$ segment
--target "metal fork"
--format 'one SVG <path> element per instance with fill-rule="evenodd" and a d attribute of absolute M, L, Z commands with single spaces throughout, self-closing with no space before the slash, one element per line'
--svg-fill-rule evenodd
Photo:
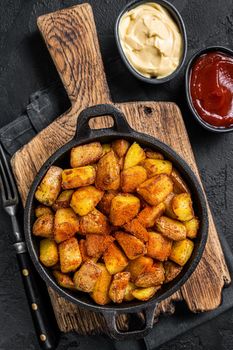
<path fill-rule="evenodd" d="M 1 144 L 0 145 L 0 189 L 3 207 L 11 219 L 15 243 L 14 244 L 17 256 L 17 259 L 30 309 L 39 343 L 42 348 L 46 350 L 55 349 L 56 340 L 49 321 L 47 317 L 45 307 L 40 292 L 40 287 L 35 279 L 30 258 L 26 246 L 23 236 L 20 230 L 16 215 L 19 201 L 18 193 L 16 187 L 12 174 Z"/>

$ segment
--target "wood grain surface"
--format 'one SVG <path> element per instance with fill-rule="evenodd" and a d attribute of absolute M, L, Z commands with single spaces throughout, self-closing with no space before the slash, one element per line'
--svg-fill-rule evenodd
<path fill-rule="evenodd" d="M 40 17 L 38 21 L 38 25 L 71 101 L 71 108 L 40 133 L 30 142 L 15 154 L 11 161 L 21 197 L 24 204 L 31 184 L 37 172 L 50 155 L 73 137 L 79 112 L 86 107 L 96 104 L 111 102 L 99 48 L 92 10 L 87 3 Z M 161 303 L 155 315 L 155 322 L 160 313 L 173 313 L 175 309 L 175 302 L 179 300 L 185 300 L 189 309 L 194 312 L 200 312 L 212 310 L 220 305 L 224 285 L 229 284 L 231 280 L 211 213 L 209 209 L 209 236 L 204 254 L 196 270 L 180 291 Z M 156 137 L 169 145 L 179 153 L 189 164 L 199 178 L 199 174 L 188 137 L 179 108 L 174 103 L 156 102 L 132 102 L 126 103 L 114 104 L 124 112 L 129 123 L 134 129 Z M 50 295 L 59 327 L 64 332 L 75 331 L 81 334 L 90 334 L 107 333 L 107 328 L 102 315 L 84 310 L 58 296 L 56 292 L 49 287 Z M 105 117 L 94 120 L 90 126 L 95 127 L 109 127 L 109 119 Z M 127 329 L 128 325 L 127 315 L 121 315 L 118 320 L 118 326 L 122 329 Z"/>

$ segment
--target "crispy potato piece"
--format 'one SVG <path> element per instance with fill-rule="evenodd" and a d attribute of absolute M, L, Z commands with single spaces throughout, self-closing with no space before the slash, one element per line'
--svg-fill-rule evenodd
<path fill-rule="evenodd" d="M 153 266 L 149 269 L 143 273 L 138 276 L 135 281 L 135 285 L 138 287 L 147 288 L 147 287 L 151 287 L 162 284 L 164 281 L 165 277 L 165 273 L 163 265 L 161 262 L 155 262 Z"/>
<path fill-rule="evenodd" d="M 140 147 L 138 143 L 134 142 L 130 147 L 127 152 L 125 158 L 124 165 L 124 169 L 127 169 L 137 165 L 143 161 L 146 157 L 144 150 Z"/>
<path fill-rule="evenodd" d="M 120 169 L 117 157 L 113 151 L 109 151 L 111 152 L 106 153 L 99 161 L 97 165 L 96 182 L 95 180 L 96 187 L 102 190 L 116 190 L 119 188 L 120 184 Z"/>
<path fill-rule="evenodd" d="M 74 271 L 81 265 L 82 261 L 81 253 L 80 253 L 78 241 L 75 237 L 73 237 L 59 244 L 59 252 L 61 268 L 61 272 L 66 273 L 68 273 Z"/>
<path fill-rule="evenodd" d="M 112 148 L 113 150 L 117 155 L 120 158 L 124 157 L 130 146 L 130 143 L 127 141 L 123 139 L 119 139 L 112 142 Z"/>
<path fill-rule="evenodd" d="M 145 254 L 146 252 L 146 248 L 142 241 L 141 241 L 134 236 L 131 235 L 123 232 L 118 231 L 115 235 L 115 237 L 119 244 L 122 248 L 124 251 L 127 257 L 131 260 L 138 258 L 140 256 Z"/>
<path fill-rule="evenodd" d="M 165 174 L 170 175 L 172 171 L 172 164 L 170 161 L 157 159 L 153 159 L 147 158 L 143 163 L 143 167 L 146 169 L 148 178 L 154 177 L 156 175 L 161 174 Z"/>
<path fill-rule="evenodd" d="M 167 283 L 171 281 L 176 277 L 177 277 L 180 272 L 181 272 L 182 268 L 182 267 L 178 265 L 171 261 L 167 261 L 164 263 L 165 275 L 165 279 L 164 283 Z"/>
<path fill-rule="evenodd" d="M 61 273 L 60 271 L 54 269 L 53 274 L 59 286 L 70 289 L 74 290 L 75 288 L 74 283 L 72 279 L 69 275 Z"/>
<path fill-rule="evenodd" d="M 177 219 L 177 217 L 174 212 L 172 206 L 172 201 L 175 195 L 175 193 L 171 192 L 166 198 L 164 201 L 165 207 L 165 212 L 166 216 L 171 217 L 169 218 Z"/>
<path fill-rule="evenodd" d="M 32 231 L 33 235 L 47 238 L 51 238 L 53 237 L 54 219 L 54 215 L 49 213 L 50 214 L 45 214 L 37 218 L 33 225 Z"/>
<path fill-rule="evenodd" d="M 82 260 L 82 262 L 84 262 L 92 258 L 87 254 L 86 241 L 87 240 L 81 239 L 79 242 L 79 247 Z"/>
<path fill-rule="evenodd" d="M 113 198 L 117 195 L 118 192 L 116 191 L 108 191 L 106 192 L 105 192 L 101 200 L 98 204 L 98 206 L 99 210 L 105 214 L 105 215 L 109 215 L 111 206 L 111 202 Z"/>
<path fill-rule="evenodd" d="M 155 206 L 164 201 L 167 196 L 172 192 L 173 188 L 173 183 L 170 177 L 166 174 L 160 174 L 147 180 L 143 183 L 137 188 L 137 192 L 151 205 Z"/>
<path fill-rule="evenodd" d="M 157 286 L 153 287 L 143 288 L 135 289 L 131 292 L 134 297 L 135 298 L 142 301 L 146 301 L 152 298 L 157 291 L 162 287 L 160 286 Z"/>
<path fill-rule="evenodd" d="M 70 163 L 72 168 L 83 167 L 81 166 L 89 165 L 98 161 L 102 155 L 103 151 L 102 152 L 102 147 L 100 142 L 93 142 L 91 143 L 75 147 L 71 149 Z"/>
<path fill-rule="evenodd" d="M 45 214 L 53 214 L 53 212 L 50 207 L 49 207 L 42 205 L 38 205 L 35 210 L 35 215 L 37 218 Z"/>
<path fill-rule="evenodd" d="M 127 271 L 129 271 L 131 276 L 131 281 L 134 282 L 138 276 L 142 274 L 148 270 L 153 266 L 153 259 L 149 257 L 145 256 L 140 256 L 140 257 L 134 260 L 130 261 L 127 267 Z"/>
<path fill-rule="evenodd" d="M 78 271 L 76 271 L 73 278 L 74 280 L 75 288 L 81 291 L 89 293 L 93 291 L 95 285 L 102 271 L 100 267 L 95 263 L 93 261 L 89 260 L 89 261 L 84 262 Z"/>
<path fill-rule="evenodd" d="M 105 236 L 93 234 L 90 234 L 86 236 L 86 241 L 85 245 L 87 254 L 89 257 L 96 258 L 100 258 L 100 257 L 105 251 L 111 243 L 115 240 L 114 237 L 113 237 L 109 235 Z"/>
<path fill-rule="evenodd" d="M 122 171 L 121 174 L 121 187 L 123 192 L 128 193 L 135 192 L 138 186 L 142 183 L 147 179 L 147 173 L 145 169 L 141 166 L 136 166 L 129 168 Z"/>
<path fill-rule="evenodd" d="M 164 261 L 167 260 L 171 252 L 172 245 L 172 241 L 161 234 L 156 232 L 149 232 L 149 240 L 147 243 L 147 255 L 151 257 L 160 261 Z"/>
<path fill-rule="evenodd" d="M 180 221 L 188 221 L 192 219 L 194 215 L 193 207 L 192 206 L 192 202 L 190 194 L 186 193 L 183 193 L 175 195 L 172 201 L 172 208 L 175 214 Z"/>
<path fill-rule="evenodd" d="M 99 202 L 101 199 L 103 195 L 103 191 L 102 191 L 98 189 L 93 186 L 86 186 L 88 187 L 81 188 L 75 191 L 72 196 L 71 200 L 70 205 L 73 209 L 75 213 L 81 216 L 87 215 L 88 213 L 92 211 Z"/>
<path fill-rule="evenodd" d="M 187 233 L 187 237 L 192 238 L 190 239 L 196 238 L 199 227 L 199 221 L 197 217 L 194 217 L 194 218 L 188 221 L 185 221 L 183 224 L 185 225 Z"/>
<path fill-rule="evenodd" d="M 109 144 L 103 144 L 102 147 L 102 155 L 104 155 L 112 150 L 111 145 Z"/>
<path fill-rule="evenodd" d="M 142 226 L 142 225 L 138 219 L 134 219 L 130 222 L 124 225 L 125 230 L 129 232 L 135 236 L 137 238 L 144 242 L 147 242 L 148 240 L 148 233 L 144 226 Z"/>
<path fill-rule="evenodd" d="M 110 219 L 111 223 L 115 226 L 121 226 L 130 221 L 138 214 L 140 207 L 140 200 L 136 197 L 130 194 L 119 194 L 113 198 L 111 202 L 110 215 Z"/>
<path fill-rule="evenodd" d="M 54 240 L 52 240 L 48 238 L 44 239 L 43 238 L 40 242 L 40 254 L 39 259 L 44 266 L 49 267 L 50 267 L 58 263 L 59 258 L 58 253 L 57 245 Z"/>
<path fill-rule="evenodd" d="M 96 209 L 95 209 L 86 215 L 81 217 L 80 220 L 80 226 L 79 230 L 80 234 L 93 234 L 106 235 L 110 233 L 110 226 L 107 217 L 101 213 L 101 212 Z"/>
<path fill-rule="evenodd" d="M 156 222 L 156 227 L 158 231 L 168 238 L 177 241 L 182 240 L 186 238 L 186 227 L 180 222 L 176 220 L 174 220 L 165 216 L 161 216 Z"/>
<path fill-rule="evenodd" d="M 58 209 L 55 214 L 54 225 L 54 238 L 57 243 L 59 243 L 65 240 L 70 238 L 76 234 L 74 233 L 77 233 L 79 229 L 79 220 L 76 215 L 74 211 L 70 208 L 61 208 L 63 209 Z"/>
<path fill-rule="evenodd" d="M 35 193 L 35 198 L 41 203 L 47 206 L 52 206 L 56 200 L 58 196 L 61 189 L 61 183 L 62 179 L 61 175 L 63 170 L 59 167 L 55 166 L 51 166 L 45 175 L 38 187 Z"/>
<path fill-rule="evenodd" d="M 83 167 L 68 169 L 63 170 L 62 175 L 62 188 L 65 189 L 72 189 L 76 188 L 90 185 L 94 183 L 95 181 L 96 175 L 96 171 L 94 166 L 85 166 Z"/>
<path fill-rule="evenodd" d="M 146 156 L 147 158 L 154 159 L 159 159 L 163 160 L 164 158 L 164 157 L 160 152 L 152 151 L 151 149 L 147 149 L 145 150 Z"/>
<path fill-rule="evenodd" d="M 66 191 L 62 191 L 55 202 L 52 207 L 55 211 L 62 208 L 69 208 L 70 204 L 70 202 L 72 195 L 74 191 L 75 190 L 64 190 Z"/>
<path fill-rule="evenodd" d="M 190 257 L 192 253 L 194 247 L 194 243 L 189 239 L 185 239 L 180 241 L 174 242 L 169 259 L 170 259 L 176 263 L 181 266 L 184 266 Z"/>
<path fill-rule="evenodd" d="M 147 228 L 148 227 L 153 227 L 155 223 L 156 220 L 164 213 L 165 209 L 165 205 L 162 203 L 161 203 L 156 206 L 147 206 L 141 211 L 140 212 L 137 217 L 138 220 L 142 225 L 143 226 Z"/>
<path fill-rule="evenodd" d="M 113 276 L 113 279 L 111 285 L 110 284 L 109 295 L 110 299 L 115 303 L 121 303 L 123 300 L 124 296 L 126 292 L 127 287 L 130 277 L 130 273 L 128 272 L 119 272 Z"/>
<path fill-rule="evenodd" d="M 185 192 L 190 193 L 189 189 L 187 185 L 177 170 L 173 168 L 172 170 L 171 177 L 172 180 L 174 184 L 174 193 L 179 194 L 179 193 L 183 193 Z"/>
<path fill-rule="evenodd" d="M 111 282 L 112 277 L 111 275 L 106 268 L 104 264 L 99 263 L 97 264 L 100 269 L 101 269 L 101 273 L 96 282 L 93 289 L 93 292 L 90 294 L 92 298 L 96 303 L 100 305 L 104 305 L 110 302 L 111 300 L 109 297 L 108 293 Z"/>
<path fill-rule="evenodd" d="M 133 294 L 132 296 L 132 291 L 137 288 L 133 283 L 129 281 L 126 287 L 124 296 L 123 300 L 128 301 L 132 301 L 134 298 Z"/>
<path fill-rule="evenodd" d="M 107 269 L 110 274 L 115 274 L 118 272 L 120 272 L 125 269 L 125 268 L 128 264 L 128 261 L 124 253 L 117 247 L 115 243 L 111 243 L 105 251 L 103 255 L 103 259 L 105 263 Z"/>

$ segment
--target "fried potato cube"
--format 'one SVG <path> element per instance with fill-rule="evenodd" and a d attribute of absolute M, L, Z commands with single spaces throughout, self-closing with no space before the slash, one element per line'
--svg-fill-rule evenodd
<path fill-rule="evenodd" d="M 42 205 L 38 205 L 35 210 L 35 215 L 37 218 L 45 214 L 53 214 L 53 212 L 50 207 L 49 207 Z"/>
<path fill-rule="evenodd" d="M 165 279 L 164 283 L 167 283 L 171 281 L 176 277 L 177 277 L 180 272 L 181 272 L 182 268 L 182 267 L 178 265 L 171 261 L 167 261 L 164 263 L 165 275 Z"/>
<path fill-rule="evenodd" d="M 151 205 L 155 206 L 164 201 L 167 196 L 172 192 L 173 188 L 173 183 L 170 177 L 166 174 L 160 174 L 147 180 L 143 183 L 137 188 L 137 192 L 143 197 L 143 199 Z"/>
<path fill-rule="evenodd" d="M 119 139 L 112 142 L 112 148 L 113 150 L 117 155 L 120 158 L 124 157 L 130 146 L 130 143 L 127 141 L 123 139 Z"/>
<path fill-rule="evenodd" d="M 144 150 L 140 147 L 138 143 L 134 142 L 129 148 L 125 156 L 124 167 L 124 169 L 127 169 L 137 165 L 143 161 L 146 157 Z"/>
<path fill-rule="evenodd" d="M 87 254 L 86 241 L 87 240 L 81 239 L 79 242 L 79 247 L 82 260 L 82 262 L 84 262 L 92 258 Z"/>
<path fill-rule="evenodd" d="M 143 273 L 138 276 L 134 282 L 137 287 L 148 288 L 146 287 L 151 287 L 162 284 L 164 281 L 165 277 L 165 273 L 163 265 L 161 262 L 155 262 L 153 266 L 149 269 L 147 270 Z"/>
<path fill-rule="evenodd" d="M 97 264 L 90 260 L 85 262 L 84 262 L 78 271 L 75 272 L 73 279 L 74 280 L 75 288 L 81 291 L 90 293 L 91 292 L 92 292 L 97 281 L 102 272 L 100 268 Z"/>
<path fill-rule="evenodd" d="M 100 257 L 105 251 L 111 243 L 115 240 L 113 236 L 109 235 L 104 236 L 100 235 L 92 234 L 90 234 L 86 236 L 86 241 L 85 245 L 87 254 L 89 257 L 96 258 L 100 258 Z"/>
<path fill-rule="evenodd" d="M 149 232 L 149 240 L 147 243 L 147 255 L 151 257 L 160 261 L 164 261 L 167 260 L 171 252 L 172 246 L 172 241 L 161 234 L 156 232 Z"/>
<path fill-rule="evenodd" d="M 111 285 L 110 284 L 109 295 L 110 299 L 115 303 L 120 303 L 123 301 L 124 297 L 130 277 L 130 273 L 128 272 L 119 272 L 113 276 L 113 279 Z"/>
<path fill-rule="evenodd" d="M 174 184 L 174 193 L 178 194 L 181 193 L 187 192 L 188 193 L 190 192 L 188 187 L 184 180 L 183 180 L 181 176 L 177 170 L 173 168 L 172 170 L 171 177 L 172 180 Z"/>
<path fill-rule="evenodd" d="M 153 227 L 155 223 L 156 220 L 164 213 L 165 209 L 165 205 L 162 203 L 161 203 L 156 206 L 147 206 L 141 211 L 139 213 L 137 217 L 138 220 L 142 225 L 143 226 L 147 228 L 149 227 Z"/>
<path fill-rule="evenodd" d="M 54 215 L 49 213 L 50 214 L 45 214 L 37 218 L 33 225 L 32 231 L 33 235 L 47 238 L 51 238 L 53 237 L 54 221 Z"/>
<path fill-rule="evenodd" d="M 194 217 L 194 218 L 188 221 L 185 221 L 183 224 L 185 225 L 187 233 L 187 237 L 192 238 L 190 239 L 196 238 L 199 227 L 199 221 L 197 217 Z"/>
<path fill-rule="evenodd" d="M 129 281 L 126 287 L 124 296 L 123 300 L 128 301 L 132 301 L 134 298 L 133 294 L 132 296 L 132 291 L 137 288 L 133 283 Z"/>
<path fill-rule="evenodd" d="M 81 265 L 82 261 L 81 255 L 79 247 L 78 240 L 74 237 L 71 238 L 59 244 L 59 252 L 61 268 L 61 272 L 66 273 L 68 273 L 74 271 Z"/>
<path fill-rule="evenodd" d="M 109 215 L 111 206 L 111 202 L 113 198 L 117 195 L 118 192 L 116 191 L 108 191 L 106 192 L 105 192 L 101 200 L 98 204 L 98 207 L 102 213 L 103 212 L 105 215 Z"/>
<path fill-rule="evenodd" d="M 180 241 L 174 242 L 169 259 L 181 266 L 184 266 L 189 259 L 192 253 L 194 246 L 194 242 L 189 239 L 185 239 Z"/>
<path fill-rule="evenodd" d="M 79 219 L 80 225 L 79 232 L 82 234 L 93 234 L 106 235 L 110 233 L 110 226 L 107 217 L 101 213 L 101 212 L 96 209 L 94 209 L 94 210 L 87 214 L 88 215 L 83 216 Z"/>
<path fill-rule="evenodd" d="M 177 241 L 182 240 L 186 238 L 186 227 L 180 222 L 176 220 L 174 220 L 165 216 L 161 216 L 156 222 L 156 227 L 158 231 L 168 238 Z"/>
<path fill-rule="evenodd" d="M 55 166 L 51 166 L 45 175 L 38 187 L 35 193 L 35 198 L 41 203 L 47 206 L 52 206 L 56 200 L 58 196 L 61 189 L 61 183 L 62 179 L 61 175 L 63 171 L 64 170 L 59 167 Z"/>
<path fill-rule="evenodd" d="M 134 297 L 135 298 L 142 301 L 146 301 L 152 298 L 155 294 L 161 287 L 162 286 L 157 286 L 153 287 L 143 288 L 135 289 L 131 292 Z"/>
<path fill-rule="evenodd" d="M 55 211 L 62 208 L 69 208 L 70 204 L 70 202 L 72 195 L 74 191 L 75 190 L 64 190 L 66 191 L 62 191 L 55 202 L 52 207 Z"/>
<path fill-rule="evenodd" d="M 151 149 L 147 149 L 145 150 L 146 156 L 147 158 L 154 159 L 158 159 L 163 160 L 164 158 L 164 157 L 160 152 L 152 151 Z"/>
<path fill-rule="evenodd" d="M 138 214 L 140 207 L 140 201 L 136 196 L 129 194 L 119 194 L 113 198 L 111 202 L 110 215 L 110 219 L 111 223 L 115 226 L 121 226 L 130 221 Z"/>
<path fill-rule="evenodd" d="M 175 195 L 175 193 L 171 192 L 166 198 L 163 203 L 165 204 L 165 212 L 166 216 L 171 217 L 169 218 L 177 219 L 177 217 L 174 212 L 172 206 L 172 201 Z"/>
<path fill-rule="evenodd" d="M 109 144 L 102 144 L 102 155 L 104 155 L 112 150 L 111 145 Z"/>
<path fill-rule="evenodd" d="M 105 251 L 103 255 L 103 259 L 105 263 L 106 267 L 108 271 L 111 275 L 123 271 L 128 264 L 128 261 L 124 253 L 117 247 L 115 243 L 111 243 Z"/>
<path fill-rule="evenodd" d="M 122 171 L 121 174 L 121 187 L 123 192 L 128 193 L 135 192 L 138 186 L 142 183 L 147 179 L 147 173 L 145 169 L 141 166 L 136 166 L 129 168 Z"/>
<path fill-rule="evenodd" d="M 111 300 L 108 295 L 109 289 L 111 282 L 112 277 L 111 275 L 106 268 L 104 264 L 98 263 L 98 267 L 101 269 L 101 273 L 96 282 L 93 289 L 93 292 L 90 294 L 92 298 L 97 304 L 102 305 L 108 304 Z"/>
<path fill-rule="evenodd" d="M 180 221 L 188 221 L 192 219 L 194 215 L 193 207 L 192 206 L 192 202 L 190 194 L 186 193 L 183 193 L 175 195 L 172 201 L 172 208 L 175 214 Z"/>
<path fill-rule="evenodd" d="M 117 241 L 124 251 L 127 257 L 131 260 L 138 258 L 140 256 L 145 254 L 146 252 L 146 248 L 142 241 L 136 238 L 136 237 L 126 233 L 118 231 L 115 235 L 115 237 Z"/>
<path fill-rule="evenodd" d="M 59 286 L 70 289 L 75 289 L 74 283 L 72 279 L 69 275 L 61 273 L 60 271 L 54 269 L 53 274 Z"/>
<path fill-rule="evenodd" d="M 135 236 L 137 238 L 144 242 L 147 242 L 148 240 L 148 233 L 144 226 L 142 226 L 142 225 L 138 219 L 134 219 L 130 222 L 124 225 L 125 230 L 129 232 Z"/>
<path fill-rule="evenodd" d="M 131 276 L 131 281 L 134 282 L 138 276 L 142 274 L 148 270 L 153 266 L 153 259 L 149 257 L 145 256 L 141 256 L 136 259 L 131 261 L 130 261 L 127 267 L 127 271 L 129 271 Z"/>
<path fill-rule="evenodd" d="M 153 159 L 147 158 L 143 163 L 143 167 L 146 169 L 148 178 L 154 177 L 155 175 L 162 174 L 166 174 L 170 175 L 172 171 L 172 164 L 171 162 L 167 160 Z"/>
<path fill-rule="evenodd" d="M 58 263 L 59 258 L 58 253 L 57 245 L 55 241 L 51 239 L 47 238 L 46 239 L 42 239 L 40 242 L 40 254 L 39 259 L 43 265 L 47 267 L 51 267 Z"/>
<path fill-rule="evenodd" d="M 113 151 L 109 151 L 111 152 L 106 153 L 99 161 L 97 165 L 96 182 L 95 180 L 96 187 L 102 190 L 116 190 L 119 188 L 120 184 L 120 168 L 117 157 Z"/>
<path fill-rule="evenodd" d="M 95 181 L 96 175 L 96 171 L 94 166 L 85 166 L 83 167 L 68 169 L 63 170 L 62 175 L 62 188 L 65 189 L 72 189 L 76 188 L 90 185 L 94 183 Z"/>
<path fill-rule="evenodd" d="M 92 164 L 98 161 L 102 155 L 103 151 L 102 152 L 102 147 L 100 142 L 93 142 L 91 143 L 75 147 L 71 149 L 70 163 L 72 168 L 82 167 L 83 166 Z"/>
<path fill-rule="evenodd" d="M 54 238 L 57 243 L 59 243 L 65 240 L 70 238 L 76 234 L 74 233 L 77 233 L 79 229 L 79 220 L 76 215 L 74 211 L 70 208 L 61 208 L 63 209 L 58 209 L 55 214 L 54 225 Z"/>
<path fill-rule="evenodd" d="M 81 216 L 87 215 L 88 213 L 92 211 L 99 202 L 101 199 L 103 195 L 103 191 L 102 191 L 98 189 L 93 186 L 88 186 L 79 189 L 74 192 L 71 199 L 70 205 L 73 209 L 75 213 Z"/>

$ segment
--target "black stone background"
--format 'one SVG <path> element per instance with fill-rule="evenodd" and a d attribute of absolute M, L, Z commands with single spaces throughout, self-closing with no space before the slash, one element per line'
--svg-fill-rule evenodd
<path fill-rule="evenodd" d="M 181 108 L 202 178 L 219 233 L 225 236 L 232 250 L 233 248 L 233 238 L 232 234 L 233 222 L 233 164 L 232 160 L 233 152 L 233 134 L 217 135 L 204 131 L 200 126 L 195 123 L 187 107 L 185 98 L 183 72 L 170 83 L 162 86 L 154 87 L 140 82 L 127 71 L 120 59 L 116 47 L 113 34 L 113 29 L 116 17 L 121 9 L 128 1 L 124 0 L 93 0 L 89 2 L 93 7 L 103 58 L 110 90 L 114 101 L 147 100 L 175 101 Z M 36 27 L 36 19 L 39 15 L 80 3 L 82 1 L 62 0 L 1 0 L 0 15 L 0 127 L 8 123 L 24 111 L 31 93 L 41 88 L 46 87 L 58 78 L 56 71 Z M 0 221 L 1 225 L 0 244 L 0 350 L 32 350 L 39 349 L 27 305 L 13 250 L 9 233 L 11 229 L 8 218 L 0 207 Z M 233 48 L 233 0 L 170 0 L 181 12 L 187 29 L 188 41 L 188 59 L 197 49 L 212 45 L 223 45 Z M 162 350 L 204 350 L 233 350 L 233 311 L 229 310 L 220 316 L 164 345 L 158 349 Z M 104 337 L 78 337 L 73 334 L 62 335 L 58 350 L 79 349 L 83 350 L 100 348 L 104 350 L 121 346 Z"/>

